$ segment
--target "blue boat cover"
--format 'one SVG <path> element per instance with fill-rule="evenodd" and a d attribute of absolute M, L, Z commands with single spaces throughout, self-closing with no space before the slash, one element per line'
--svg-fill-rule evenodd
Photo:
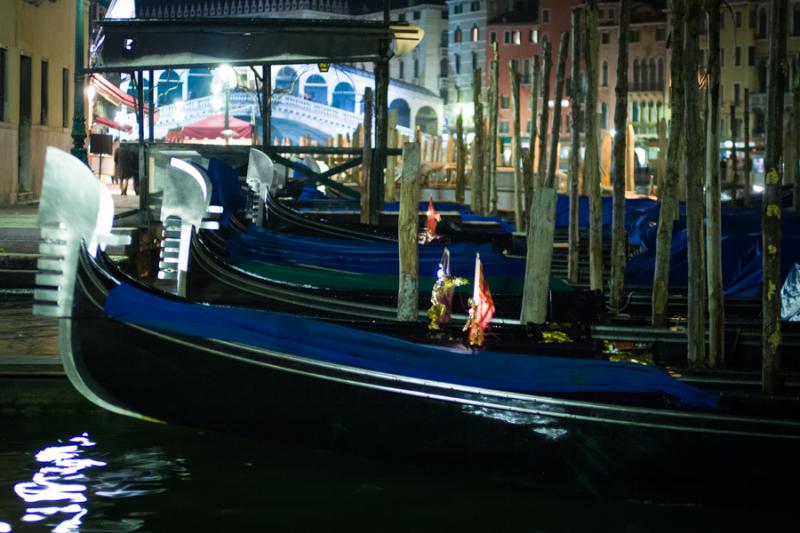
<path fill-rule="evenodd" d="M 392 374 L 488 389 L 536 394 L 571 393 L 640 393 L 668 395 L 687 407 L 716 408 L 716 397 L 679 381 L 656 368 L 630 363 L 614 363 L 602 360 L 523 355 L 494 352 L 472 352 L 468 350 L 416 344 L 396 338 L 349 328 L 306 318 L 267 311 L 196 304 L 163 298 L 123 283 L 113 289 L 106 300 L 105 311 L 110 318 L 168 333 L 228 341 L 307 358 L 316 361 L 333 363 Z"/>
<path fill-rule="evenodd" d="M 220 220 L 220 224 L 223 228 L 228 226 L 231 215 L 244 206 L 244 200 L 241 194 L 241 189 L 238 174 L 230 165 L 219 159 L 215 158 L 210 158 L 207 173 L 212 184 L 211 199 L 211 205 L 223 206 L 223 212 Z"/>

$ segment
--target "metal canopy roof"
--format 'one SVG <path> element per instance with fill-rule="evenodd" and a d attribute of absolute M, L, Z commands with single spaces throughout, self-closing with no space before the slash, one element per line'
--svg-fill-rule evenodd
<path fill-rule="evenodd" d="M 415 47 L 424 35 L 420 28 L 409 24 L 356 20 L 323 20 L 256 18 L 204 18 L 177 20 L 127 19 L 106 20 L 101 23 L 103 32 L 97 43 L 97 63 L 87 71 L 110 72 L 171 68 L 209 67 L 225 63 L 234 66 L 253 65 L 267 63 L 319 63 L 374 62 L 380 59 L 384 43 L 390 43 L 386 56 L 402 55 Z"/>

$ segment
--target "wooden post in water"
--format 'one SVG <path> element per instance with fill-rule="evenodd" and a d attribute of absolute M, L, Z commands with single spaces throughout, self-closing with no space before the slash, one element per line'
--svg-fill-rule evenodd
<path fill-rule="evenodd" d="M 542 43 L 542 54 L 543 58 L 542 63 L 542 111 L 540 117 L 539 135 L 540 137 L 539 166 L 537 170 L 536 183 L 537 188 L 542 186 L 545 180 L 547 165 L 546 166 L 547 159 L 546 155 L 547 145 L 547 128 L 549 124 L 550 77 L 552 60 L 551 57 L 551 45 L 549 39 L 545 36 Z"/>
<path fill-rule="evenodd" d="M 700 27 L 698 21 L 702 15 L 701 4 L 690 0 L 686 4 L 685 31 L 685 43 L 682 67 L 685 89 L 684 95 L 685 101 L 686 198 L 686 226 L 688 246 L 688 310 L 687 314 L 688 362 L 690 366 L 704 366 L 706 362 L 705 341 L 705 261 L 703 248 L 704 240 L 704 203 L 703 190 L 704 146 L 700 109 L 701 96 L 697 71 L 697 67 L 699 59 L 698 38 Z"/>
<path fill-rule="evenodd" d="M 737 135 L 736 128 L 736 105 L 734 102 L 730 107 L 731 144 L 732 146 L 730 162 L 731 167 L 730 182 L 734 187 L 734 192 L 736 186 L 738 183 L 737 156 L 736 139 Z M 721 176 L 721 180 L 724 181 L 728 179 L 727 176 Z"/>
<path fill-rule="evenodd" d="M 456 125 L 456 135 L 455 139 L 456 151 L 455 155 L 456 159 L 456 174 L 455 197 L 457 203 L 464 205 L 465 187 L 465 166 L 466 162 L 465 143 L 463 127 L 463 116 L 459 114 Z"/>
<path fill-rule="evenodd" d="M 583 33 L 581 25 L 581 9 L 573 9 L 571 23 L 572 28 L 571 55 L 572 66 L 571 73 L 572 80 L 570 97 L 571 103 L 571 137 L 570 160 L 568 182 L 569 207 L 568 242 L 568 281 L 576 284 L 579 280 L 579 222 L 578 218 L 579 198 L 580 146 L 581 124 L 581 86 L 580 79 L 581 37 Z"/>
<path fill-rule="evenodd" d="M 533 59 L 530 73 L 531 79 L 530 115 L 531 119 L 529 147 L 529 164 L 530 172 L 525 174 L 525 207 L 526 219 L 529 218 L 534 187 L 534 174 L 537 168 L 537 127 L 539 90 L 540 58 L 537 54 Z"/>
<path fill-rule="evenodd" d="M 377 192 L 373 190 L 372 169 L 372 109 L 373 99 L 372 88 L 366 87 L 364 95 L 363 145 L 362 154 L 362 159 L 363 175 L 361 201 L 361 210 L 360 219 L 361 223 L 368 224 L 372 223 L 370 215 L 371 196 Z"/>
<path fill-rule="evenodd" d="M 419 302 L 418 271 L 418 232 L 419 188 L 418 179 L 420 164 L 420 152 L 419 145 L 415 143 L 406 143 L 403 147 L 403 164 L 400 188 L 400 200 L 398 224 L 399 266 L 399 280 L 397 318 L 403 321 L 413 321 L 417 319 Z"/>
<path fill-rule="evenodd" d="M 744 164 L 743 197 L 745 207 L 751 207 L 751 201 L 750 196 L 751 190 L 750 180 L 751 178 L 751 165 L 750 142 L 750 122 L 749 93 L 749 89 L 745 87 L 744 92 L 743 127 L 744 132 Z"/>
<path fill-rule="evenodd" d="M 800 210 L 800 168 L 797 166 L 800 161 L 800 75 L 798 75 L 798 69 L 800 65 L 795 61 L 795 77 L 793 90 L 792 113 L 792 125 L 790 129 L 792 137 L 792 144 L 794 156 L 789 165 L 794 169 L 792 184 L 793 196 L 793 210 Z"/>
<path fill-rule="evenodd" d="M 520 74 L 514 67 L 513 60 L 509 64 L 509 70 L 511 82 L 512 126 L 512 150 L 511 163 L 513 170 L 514 188 L 514 212 L 515 228 L 519 231 L 524 231 L 525 227 L 524 218 L 523 184 L 522 171 L 520 163 L 521 149 L 520 126 Z M 494 199 L 496 212 L 496 193 L 495 191 Z"/>
<path fill-rule="evenodd" d="M 724 300 L 722 274 L 721 215 L 721 184 L 719 152 L 720 136 L 719 128 L 720 116 L 720 0 L 706 0 L 709 32 L 708 37 L 707 89 L 706 120 L 707 131 L 706 136 L 706 229 L 705 241 L 707 248 L 707 282 L 709 331 L 708 336 L 708 364 L 714 368 L 725 362 L 724 346 Z M 731 117 L 734 118 L 735 106 L 731 105 L 732 110 Z M 735 138 L 732 151 L 735 153 Z"/>
<path fill-rule="evenodd" d="M 764 162 L 765 176 L 762 216 L 762 267 L 763 271 L 762 308 L 763 321 L 762 338 L 762 385 L 764 392 L 770 394 L 780 391 L 783 385 L 780 372 L 781 360 L 781 274 L 780 270 L 781 240 L 781 168 L 784 97 L 787 70 L 786 55 L 787 40 L 786 36 L 787 4 L 786 0 L 770 0 L 769 13 L 769 33 L 770 38 L 767 83 L 767 102 L 765 158 Z"/>
<path fill-rule="evenodd" d="M 625 161 L 625 190 L 631 192 L 635 191 L 635 162 L 634 160 L 636 156 L 635 151 L 635 133 L 633 123 L 628 122 L 627 127 Z"/>
<path fill-rule="evenodd" d="M 536 190 L 531 211 L 527 242 L 526 267 L 520 323 L 542 324 L 546 321 L 555 223 L 555 212 L 557 193 L 554 186 L 556 165 L 558 161 L 558 147 L 561 117 L 560 102 L 563 91 L 568 45 L 570 37 L 569 32 L 563 32 L 560 39 L 557 71 L 550 157 L 547 175 L 543 184 Z"/>
<path fill-rule="evenodd" d="M 663 185 L 665 180 L 666 168 L 667 135 L 667 128 L 666 119 L 661 118 L 658 123 L 658 144 L 659 152 L 656 165 L 656 181 L 657 197 L 661 200 L 663 192 Z"/>
<path fill-rule="evenodd" d="M 497 43 L 492 43 L 492 59 L 489 72 L 490 80 L 488 99 L 488 105 L 489 131 L 487 143 L 488 155 L 484 184 L 485 188 L 484 193 L 484 213 L 496 214 L 497 200 L 496 180 L 497 160 L 497 153 L 496 146 L 498 137 L 497 135 L 498 113 L 498 88 L 499 66 Z"/>
<path fill-rule="evenodd" d="M 387 161 L 385 181 L 384 192 L 384 201 L 393 203 L 395 194 L 395 177 L 397 156 L 391 156 L 387 155 Z M 389 112 L 388 121 L 388 127 L 387 140 L 388 148 L 395 148 L 398 146 L 397 117 L 397 110 L 394 109 Z"/>
<path fill-rule="evenodd" d="M 483 108 L 481 99 L 482 73 L 480 68 L 476 68 L 473 73 L 473 83 L 472 83 L 474 107 L 474 134 L 472 150 L 471 197 L 471 208 L 473 212 L 480 215 L 484 214 L 482 198 L 483 198 L 484 154 L 484 129 Z"/>
<path fill-rule="evenodd" d="M 598 9 L 597 0 L 588 0 L 587 21 L 587 36 L 585 43 L 587 78 L 586 111 L 585 115 L 586 129 L 586 148 L 584 166 L 584 179 L 587 183 L 590 210 L 589 231 L 590 289 L 603 291 L 602 212 L 597 106 L 598 58 Z"/>
<path fill-rule="evenodd" d="M 628 62 L 628 43 L 630 20 L 630 0 L 620 0 L 620 20 L 617 65 L 616 104 L 614 122 L 617 136 L 614 140 L 614 170 L 612 178 L 613 186 L 612 250 L 611 263 L 610 294 L 610 308 L 613 313 L 619 313 L 621 309 L 623 293 L 624 277 L 627 249 L 624 221 L 625 213 L 625 162 L 627 134 Z"/>
<path fill-rule="evenodd" d="M 561 103 L 564 89 L 565 67 L 570 36 L 570 32 L 563 32 L 560 39 L 555 91 L 553 97 L 554 103 L 551 142 L 549 163 L 546 177 L 543 186 L 558 189 L 557 185 L 555 182 L 555 176 L 560 157 L 558 148 L 560 140 L 561 120 Z"/>

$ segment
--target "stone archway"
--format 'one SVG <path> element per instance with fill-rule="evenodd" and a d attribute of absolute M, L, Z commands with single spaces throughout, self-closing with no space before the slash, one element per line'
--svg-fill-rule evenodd
<path fill-rule="evenodd" d="M 409 128 L 411 127 L 410 112 L 409 104 L 403 98 L 397 98 L 390 103 L 389 107 L 389 111 L 396 110 L 397 112 L 397 125 L 402 127 Z"/>
<path fill-rule="evenodd" d="M 172 104 L 182 98 L 182 92 L 183 84 L 178 73 L 174 70 L 166 70 L 159 76 L 156 88 L 157 90 L 157 103 L 159 106 Z"/>
<path fill-rule="evenodd" d="M 274 91 L 276 94 L 281 93 L 297 96 L 299 92 L 298 88 L 296 71 L 290 67 L 282 67 L 278 72 L 275 81 Z"/>
<path fill-rule="evenodd" d="M 345 82 L 340 82 L 335 87 L 333 92 L 331 105 L 336 108 L 351 112 L 355 112 L 355 91 L 351 83 Z"/>
<path fill-rule="evenodd" d="M 306 79 L 304 86 L 303 98 L 325 105 L 328 105 L 328 87 L 325 78 L 318 74 L 313 74 Z"/>
<path fill-rule="evenodd" d="M 422 106 L 417 112 L 415 118 L 415 126 L 418 126 L 422 132 L 433 135 L 437 135 L 439 132 L 439 119 L 434 109 L 429 106 Z"/>

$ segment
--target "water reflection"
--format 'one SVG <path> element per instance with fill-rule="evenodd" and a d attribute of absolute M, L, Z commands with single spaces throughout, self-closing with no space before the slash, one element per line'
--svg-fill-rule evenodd
<path fill-rule="evenodd" d="M 113 499 L 132 498 L 165 493 L 165 482 L 174 475 L 183 480 L 189 479 L 190 475 L 181 459 L 170 461 L 161 448 L 153 447 L 142 450 L 124 452 L 120 456 L 110 457 L 100 450 L 95 449 L 96 443 L 90 439 L 88 433 L 83 433 L 59 444 L 45 447 L 34 455 L 40 466 L 29 481 L 19 482 L 14 487 L 14 493 L 27 504 L 21 521 L 30 524 L 37 523 L 55 533 L 72 533 L 88 527 L 93 530 L 112 531 L 135 531 L 142 528 L 144 521 L 135 517 L 113 519 L 104 516 L 107 506 L 102 503 L 103 498 Z M 9 533 L 13 531 L 11 524 L 0 521 L 0 533 Z"/>
<path fill-rule="evenodd" d="M 83 456 L 86 449 L 95 446 L 86 433 L 68 440 L 71 444 L 47 447 L 39 451 L 35 456 L 37 461 L 43 465 L 33 476 L 32 481 L 17 483 L 14 488 L 17 495 L 29 504 L 41 504 L 28 507 L 22 520 L 26 522 L 39 522 L 49 516 L 70 515 L 67 519 L 59 523 L 52 531 L 56 533 L 63 533 L 77 530 L 88 511 L 81 505 L 87 501 L 86 493 L 87 487 L 83 482 L 87 481 L 84 470 L 97 467 L 105 467 L 107 463 Z M 59 505 L 46 505 L 58 502 Z"/>

